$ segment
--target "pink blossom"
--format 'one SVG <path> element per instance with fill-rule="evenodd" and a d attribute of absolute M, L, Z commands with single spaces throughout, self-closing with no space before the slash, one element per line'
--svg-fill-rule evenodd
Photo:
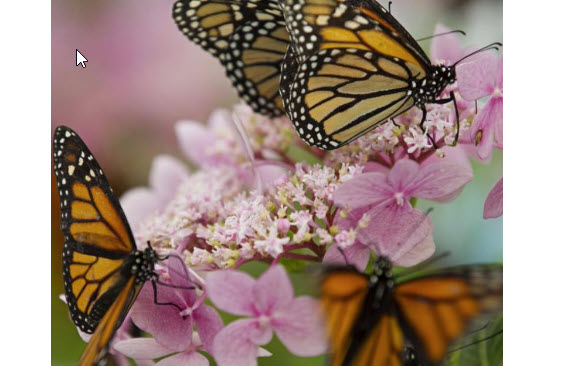
<path fill-rule="evenodd" d="M 484 210 L 483 217 L 486 219 L 491 218 L 495 218 L 499 217 L 503 215 L 503 178 L 501 178 L 495 185 L 492 189 L 488 195 L 484 205 Z"/>
<path fill-rule="evenodd" d="M 151 334 L 153 338 L 131 339 L 118 342 L 116 349 L 135 359 L 153 359 L 176 353 L 176 355 L 160 361 L 160 365 L 188 364 L 192 361 L 199 365 L 207 365 L 205 358 L 196 351 L 201 350 L 211 351 L 214 338 L 223 326 L 222 321 L 216 311 L 212 308 L 203 304 L 205 293 L 198 297 L 196 291 L 180 287 L 196 286 L 197 278 L 190 281 L 191 277 L 180 257 L 170 257 L 166 263 L 166 273 L 160 278 L 176 288 L 157 284 L 157 302 L 162 303 L 168 303 L 176 305 L 155 304 L 154 292 L 150 283 L 146 283 L 142 289 L 132 309 L 132 320 L 141 329 Z"/>
<path fill-rule="evenodd" d="M 361 233 L 358 237 L 360 244 L 371 246 L 374 251 L 387 256 L 397 264 L 414 264 L 430 256 L 434 249 L 431 237 L 433 231 L 429 218 L 422 212 L 413 208 L 410 202 L 411 197 L 439 201 L 446 201 L 462 189 L 474 176 L 468 166 L 445 161 L 429 164 L 420 165 L 416 162 L 408 159 L 398 160 L 389 173 L 375 172 L 365 173 L 346 182 L 335 191 L 334 200 L 340 206 L 355 209 L 349 218 L 352 222 L 356 222 L 367 212 L 370 220 L 368 227 L 359 229 Z M 364 249 L 357 245 L 356 250 Z"/>
<path fill-rule="evenodd" d="M 134 226 L 143 219 L 151 214 L 164 208 L 166 204 L 174 198 L 176 192 L 180 185 L 189 175 L 188 169 L 182 162 L 175 158 L 167 155 L 160 155 L 154 158 L 149 175 L 149 181 L 150 187 L 137 187 L 129 190 L 122 195 L 121 200 L 121 205 L 130 224 Z"/>
<path fill-rule="evenodd" d="M 458 34 L 454 33 L 455 34 L 450 34 L 433 38 L 430 47 L 430 58 L 433 64 L 443 64 L 448 66 L 452 65 L 465 55 L 464 49 L 461 45 L 460 39 Z M 450 32 L 453 30 L 438 22 L 434 30 L 434 35 Z"/>
<path fill-rule="evenodd" d="M 236 165 L 238 156 L 244 157 L 244 152 L 235 137 L 235 130 L 232 124 L 231 114 L 228 110 L 218 109 L 211 114 L 207 125 L 197 121 L 181 121 L 176 124 L 175 130 L 179 145 L 188 158 L 195 164 L 201 167 L 224 165 Z"/>
<path fill-rule="evenodd" d="M 326 348 L 325 332 L 321 323 L 317 301 L 304 295 L 294 299 L 294 290 L 284 268 L 278 265 L 270 268 L 256 280 L 245 273 L 234 271 L 218 271 L 210 273 L 207 278 L 206 286 L 210 299 L 219 309 L 235 315 L 247 316 L 247 318 L 236 320 L 219 332 L 214 341 L 213 354 L 219 366 L 252 366 L 257 364 L 256 359 L 260 346 L 267 344 L 273 338 L 273 331 L 291 353 L 301 356 L 314 356 L 323 353 Z"/>
<path fill-rule="evenodd" d="M 470 131 L 471 139 L 476 143 L 478 156 L 483 159 L 489 157 L 494 146 L 503 149 L 503 58 L 499 58 L 493 53 L 487 52 L 475 58 L 471 61 L 462 63 L 456 67 L 456 71 L 459 84 L 460 93 L 465 100 L 474 101 L 489 96 L 489 99 L 475 117 Z"/>

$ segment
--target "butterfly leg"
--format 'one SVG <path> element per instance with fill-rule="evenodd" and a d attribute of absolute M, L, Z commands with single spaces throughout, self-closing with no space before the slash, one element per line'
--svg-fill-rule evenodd
<path fill-rule="evenodd" d="M 154 304 L 158 305 L 162 305 L 173 306 L 176 308 L 181 312 L 185 311 L 181 307 L 174 303 L 168 302 L 159 302 L 158 299 L 157 282 L 156 280 L 152 280 L 151 282 L 152 284 L 154 296 Z"/>
<path fill-rule="evenodd" d="M 451 102 L 453 102 L 456 118 L 456 126 L 457 128 L 454 140 L 451 145 L 452 146 L 456 146 L 459 138 L 460 126 L 460 122 L 459 113 L 454 91 L 450 91 L 450 97 L 448 98 L 440 99 L 433 102 L 433 103 L 438 104 L 445 104 Z"/>
<path fill-rule="evenodd" d="M 439 149 L 438 148 L 436 143 L 433 137 L 428 133 L 427 132 L 424 126 L 425 120 L 426 122 L 427 112 L 426 107 L 423 105 L 421 108 L 422 114 L 423 112 L 422 119 L 419 125 L 423 133 L 427 133 L 426 134 L 428 138 L 431 142 L 435 150 Z"/>

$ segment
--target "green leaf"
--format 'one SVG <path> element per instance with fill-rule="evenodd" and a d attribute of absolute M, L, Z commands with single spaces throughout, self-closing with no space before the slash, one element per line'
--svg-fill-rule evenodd
<path fill-rule="evenodd" d="M 307 163 L 311 165 L 320 164 L 318 165 L 323 165 L 322 161 L 314 155 L 296 145 L 291 145 L 286 152 L 286 156 L 295 162 L 303 162 Z"/>
<path fill-rule="evenodd" d="M 503 356 L 503 314 L 500 313 L 490 320 L 486 327 L 470 335 L 466 335 L 459 343 L 449 346 L 455 351 L 450 351 L 442 365 L 447 366 L 498 366 L 502 364 Z"/>

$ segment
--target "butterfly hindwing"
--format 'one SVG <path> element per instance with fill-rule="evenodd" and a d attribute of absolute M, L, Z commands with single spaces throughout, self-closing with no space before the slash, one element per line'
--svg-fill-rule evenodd
<path fill-rule="evenodd" d="M 63 267 L 66 298 L 73 321 L 84 332 L 91 334 L 124 285 L 127 279 L 121 272 L 125 259 L 135 248 L 134 239 L 118 201 L 114 196 L 100 167 L 89 150 L 73 130 L 64 127 L 57 127 L 54 137 L 54 164 L 61 205 L 61 225 L 65 241 L 63 249 Z"/>
<path fill-rule="evenodd" d="M 107 348 L 114 334 L 118 327 L 122 322 L 130 306 L 129 305 L 137 295 L 137 291 L 142 287 L 136 286 L 134 276 L 127 281 L 114 301 L 105 314 L 96 330 L 91 337 L 79 361 L 79 365 L 94 365 L 106 357 Z"/>
<path fill-rule="evenodd" d="M 326 149 L 333 149 L 345 145 L 373 128 L 378 124 L 411 108 L 415 100 L 408 94 L 410 69 L 404 65 L 400 65 L 387 58 L 372 52 L 354 49 L 323 49 L 310 56 L 304 63 L 298 66 L 295 74 L 289 84 L 289 91 L 285 101 L 285 105 L 300 136 L 310 144 Z M 286 88 L 283 80 L 281 87 Z"/>
<path fill-rule="evenodd" d="M 436 364 L 441 361 L 448 350 L 448 346 L 467 330 L 476 330 L 471 328 L 483 319 L 485 315 L 494 313 L 502 307 L 502 267 L 493 265 L 479 265 L 477 266 L 462 266 L 448 269 L 435 273 L 400 283 L 396 287 L 394 291 L 394 301 L 403 321 L 406 336 L 411 339 L 417 351 L 417 357 L 421 358 L 424 365 Z"/>
<path fill-rule="evenodd" d="M 277 2 L 273 0 L 250 0 L 245 2 L 226 0 L 182 0 L 174 3 L 173 16 L 180 30 L 192 41 L 219 59 L 239 95 L 256 112 L 273 117 L 282 115 L 284 108 L 278 91 L 279 85 L 281 64 L 289 43 L 288 36 L 283 18 Z"/>

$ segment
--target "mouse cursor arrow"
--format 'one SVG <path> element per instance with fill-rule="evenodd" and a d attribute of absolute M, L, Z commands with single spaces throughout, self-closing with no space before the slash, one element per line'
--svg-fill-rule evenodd
<path fill-rule="evenodd" d="M 88 61 L 76 48 L 76 66 L 81 65 L 84 69 L 86 67 L 85 62 L 89 62 Z"/>

